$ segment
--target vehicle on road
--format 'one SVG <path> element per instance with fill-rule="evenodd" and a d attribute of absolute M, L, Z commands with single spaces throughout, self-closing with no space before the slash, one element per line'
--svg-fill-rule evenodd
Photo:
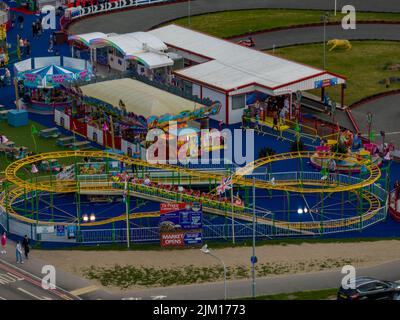
<path fill-rule="evenodd" d="M 236 43 L 238 44 L 246 47 L 254 47 L 255 45 L 255 43 L 252 37 L 247 38 L 249 39 L 244 40 L 240 40 L 240 41 Z"/>
<path fill-rule="evenodd" d="M 379 280 L 367 277 L 357 277 L 354 282 L 350 283 L 344 289 L 343 285 L 340 287 L 337 296 L 337 300 L 400 300 L 400 281 L 387 281 Z"/>

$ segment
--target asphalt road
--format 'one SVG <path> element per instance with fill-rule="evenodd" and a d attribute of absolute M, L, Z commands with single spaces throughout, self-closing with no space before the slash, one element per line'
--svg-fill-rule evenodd
<path fill-rule="evenodd" d="M 323 27 L 303 27 L 305 28 L 300 28 L 268 32 L 256 34 L 252 36 L 256 44 L 256 49 L 272 49 L 273 46 L 278 47 L 293 46 L 291 45 L 299 44 L 322 43 L 323 35 Z M 389 40 L 400 41 L 400 24 L 363 24 L 359 23 L 356 30 L 346 30 L 342 29 L 341 25 L 331 25 L 326 27 L 326 38 L 327 40 L 335 38 L 353 40 Z M 247 38 L 247 37 L 238 37 L 230 39 L 235 42 Z"/>
<path fill-rule="evenodd" d="M 0 259 L 0 300 L 74 300 L 78 298 L 69 293 L 60 289 L 48 290 L 43 289 L 41 283 L 41 279 L 12 264 L 9 263 L 2 259 Z"/>
<path fill-rule="evenodd" d="M 277 276 L 266 278 L 260 278 L 256 279 L 256 295 L 266 295 L 282 293 L 289 293 L 310 290 L 315 290 L 331 288 L 339 288 L 341 281 L 344 276 L 340 271 L 331 271 L 327 272 L 320 272 L 282 276 Z M 209 284 L 201 284 L 162 288 L 147 289 L 124 293 L 119 298 L 135 300 L 163 299 L 174 300 L 189 300 L 193 299 L 197 300 L 220 299 L 224 299 L 224 287 L 223 282 Z M 384 280 L 390 280 L 395 281 L 400 279 L 400 260 L 391 262 L 371 267 L 356 269 L 356 276 L 368 276 Z M 228 281 L 227 286 L 228 298 L 251 297 L 251 280 L 241 280 L 239 281 Z"/>
<path fill-rule="evenodd" d="M 163 22 L 186 16 L 188 15 L 188 3 L 185 2 L 161 6 L 144 8 L 136 10 L 130 10 L 88 18 L 80 21 L 72 25 L 68 31 L 75 34 L 93 32 L 95 31 L 109 33 L 111 32 L 122 33 L 147 30 Z M 259 8 L 281 8 L 304 9 L 334 10 L 334 0 L 232 0 L 195 0 L 191 1 L 190 8 L 191 15 L 228 10 L 233 10 Z M 400 3 L 396 0 L 337 0 L 338 8 L 350 4 L 360 11 L 391 12 L 400 12 Z"/>
<path fill-rule="evenodd" d="M 386 133 L 386 142 L 392 142 L 400 149 L 400 126 L 399 122 L 400 118 L 400 95 L 393 95 L 391 96 L 387 96 L 361 105 L 352 109 L 352 113 L 359 126 L 361 132 L 367 135 L 368 133 L 368 125 L 366 119 L 366 114 L 370 111 L 373 115 L 372 124 L 371 128 L 377 133 L 377 141 L 381 142 L 379 132 L 383 129 Z M 385 110 L 385 112 L 378 112 L 381 110 Z"/>
<path fill-rule="evenodd" d="M 7 254 L 0 254 L 0 300 L 74 300 L 119 299 L 110 293 L 99 288 L 89 281 L 82 278 L 61 270 L 55 269 L 56 290 L 47 290 L 42 287 L 42 280 L 45 274 L 42 273 L 43 267 L 49 264 L 45 261 L 40 260 L 34 257 L 36 251 L 32 249 L 29 260 L 24 259 L 24 264 L 16 264 L 15 257 L 15 243 L 10 240 L 7 244 Z"/>

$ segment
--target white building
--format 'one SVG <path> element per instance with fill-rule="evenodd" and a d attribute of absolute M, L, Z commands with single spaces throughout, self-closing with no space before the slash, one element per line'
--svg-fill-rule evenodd
<path fill-rule="evenodd" d="M 109 57 L 109 63 L 114 68 L 121 66 L 121 70 L 125 70 L 128 61 L 137 61 L 136 67 L 140 73 L 151 77 L 154 72 L 149 70 L 159 69 L 165 75 L 173 74 L 177 78 L 183 81 L 183 91 L 203 99 L 207 98 L 221 103 L 222 107 L 220 113 L 213 117 L 228 124 L 241 122 L 243 111 L 247 106 L 247 96 L 256 92 L 260 92 L 274 96 L 288 96 L 291 101 L 296 92 L 320 88 L 323 94 L 325 87 L 338 85 L 342 85 L 342 94 L 341 105 L 344 105 L 344 92 L 346 80 L 343 76 L 298 63 L 198 32 L 172 24 L 146 32 L 142 32 L 123 35 L 108 35 L 97 33 L 70 37 L 75 40 L 79 40 L 92 48 L 108 46 L 114 48 Z M 177 57 L 183 58 L 185 68 L 173 64 Z M 292 114 L 292 106 L 289 113 Z"/>

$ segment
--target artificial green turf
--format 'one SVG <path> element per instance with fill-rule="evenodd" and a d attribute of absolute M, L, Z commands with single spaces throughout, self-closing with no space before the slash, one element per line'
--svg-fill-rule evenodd
<path fill-rule="evenodd" d="M 46 127 L 38 123 L 30 121 L 27 126 L 17 127 L 13 127 L 9 125 L 5 119 L 0 122 L 0 133 L 5 135 L 11 141 L 15 142 L 16 147 L 24 146 L 28 148 L 30 151 L 35 152 L 35 146 L 33 138 L 31 132 L 31 125 L 33 124 L 38 130 L 45 129 Z M 59 151 L 66 150 L 56 145 L 56 139 L 49 139 L 41 138 L 35 135 L 37 146 L 37 152 L 46 152 Z M 8 164 L 11 163 L 11 159 L 6 157 L 4 153 L 0 153 L 0 171 L 4 171 Z"/>
<path fill-rule="evenodd" d="M 379 93 L 396 89 L 400 89 L 400 83 L 393 84 L 388 88 L 378 82 L 386 78 L 399 76 L 399 72 L 386 70 L 387 65 L 396 63 L 400 63 L 400 43 L 388 41 L 351 41 L 353 48 L 349 51 L 342 49 L 335 50 L 330 53 L 327 49 L 326 66 L 327 70 L 348 77 L 345 97 L 345 105 L 349 105 L 363 98 Z M 286 58 L 315 67 L 323 68 L 323 44 L 312 44 L 275 49 L 275 55 Z M 340 103 L 340 86 L 326 89 L 328 96 L 336 102 Z M 312 92 L 318 95 L 320 91 L 318 90 Z"/>
<path fill-rule="evenodd" d="M 321 16 L 325 11 L 312 10 L 266 9 L 251 10 L 229 11 L 205 14 L 191 17 L 190 25 L 187 17 L 175 20 L 174 23 L 216 36 L 221 37 L 232 37 L 232 36 L 280 27 L 294 26 L 303 24 L 320 23 Z M 357 12 L 357 21 L 364 21 L 378 20 L 387 21 L 400 21 L 400 14 L 396 13 L 384 13 L 362 12 Z M 335 22 L 341 21 L 344 15 L 338 12 L 335 17 L 331 11 L 330 21 Z"/>

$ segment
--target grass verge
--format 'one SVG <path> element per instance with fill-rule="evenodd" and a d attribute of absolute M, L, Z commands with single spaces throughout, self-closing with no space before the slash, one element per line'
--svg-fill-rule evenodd
<path fill-rule="evenodd" d="M 268 30 L 281 27 L 285 27 L 316 23 L 320 23 L 320 17 L 325 11 L 314 10 L 266 9 L 256 9 L 254 10 L 247 10 L 229 11 L 192 16 L 190 25 L 187 17 L 175 20 L 169 23 L 173 23 L 212 35 L 225 38 L 264 30 Z M 357 21 L 386 21 L 391 22 L 396 21 L 400 21 L 400 14 L 396 13 L 357 12 Z M 344 16 L 342 13 L 337 13 L 336 17 L 332 14 L 330 18 L 330 22 L 340 22 Z"/>
<path fill-rule="evenodd" d="M 333 288 L 331 289 L 315 290 L 298 292 L 290 293 L 283 293 L 279 294 L 267 295 L 257 296 L 254 300 L 327 300 L 336 299 L 336 296 L 338 289 Z M 253 298 L 245 298 L 242 300 L 253 300 Z"/>
<path fill-rule="evenodd" d="M 116 265 L 110 267 L 92 266 L 83 270 L 83 275 L 89 279 L 99 281 L 102 285 L 107 287 L 111 286 L 126 289 L 133 286 L 146 287 L 163 287 L 177 285 L 184 285 L 209 282 L 222 281 L 224 272 L 223 267 L 219 265 L 207 266 L 202 267 L 191 265 L 169 268 L 157 268 L 148 266 Z M 360 260 L 352 259 L 328 259 L 319 260 L 316 259 L 310 260 L 299 261 L 294 264 L 286 263 L 260 263 L 255 266 L 257 277 L 265 277 L 273 275 L 278 275 L 303 272 L 320 271 L 338 268 L 344 265 L 360 262 Z M 235 266 L 227 266 L 227 279 L 232 280 L 246 279 L 251 277 L 249 266 L 241 265 Z"/>
<path fill-rule="evenodd" d="M 347 84 L 345 105 L 350 105 L 366 97 L 376 94 L 396 89 L 400 89 L 400 83 L 394 83 L 388 88 L 379 82 L 386 78 L 398 76 L 398 72 L 387 70 L 387 66 L 393 64 L 400 64 L 400 43 L 388 41 L 351 41 L 353 47 L 350 51 L 342 50 L 335 50 L 331 52 L 327 51 L 326 64 L 327 70 L 348 77 Z M 323 68 L 323 44 L 312 44 L 310 45 L 302 45 L 277 49 L 275 51 L 275 55 L 305 64 L 319 68 Z M 330 98 L 340 103 L 340 86 L 326 89 L 327 94 Z M 316 95 L 320 95 L 319 91 L 310 91 Z"/>

